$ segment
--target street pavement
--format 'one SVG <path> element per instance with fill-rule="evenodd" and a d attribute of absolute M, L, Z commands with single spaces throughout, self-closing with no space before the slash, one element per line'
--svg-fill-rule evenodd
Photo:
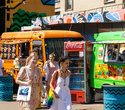
<path fill-rule="evenodd" d="M 72 110 L 103 110 L 103 102 L 101 101 L 99 102 L 97 102 L 93 104 L 74 104 L 73 102 L 72 106 Z M 22 108 L 18 106 L 18 102 L 16 102 L 16 95 L 13 96 L 13 101 L 0 101 L 0 110 L 25 110 L 23 109 Z M 42 102 L 41 104 L 41 108 L 37 109 L 38 110 L 50 110 L 46 108 L 48 107 L 42 105 Z"/>

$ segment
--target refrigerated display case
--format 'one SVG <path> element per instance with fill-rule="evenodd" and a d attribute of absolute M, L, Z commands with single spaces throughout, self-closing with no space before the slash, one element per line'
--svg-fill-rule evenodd
<path fill-rule="evenodd" d="M 70 83 L 69 84 L 71 95 L 71 99 L 73 103 L 90 103 L 91 101 L 92 96 L 90 84 L 90 80 L 89 82 L 90 77 L 89 75 L 90 65 L 92 50 L 92 46 L 91 42 L 83 41 L 79 42 L 65 42 L 64 45 L 64 56 L 68 56 L 70 60 L 69 70 L 71 71 Z"/>

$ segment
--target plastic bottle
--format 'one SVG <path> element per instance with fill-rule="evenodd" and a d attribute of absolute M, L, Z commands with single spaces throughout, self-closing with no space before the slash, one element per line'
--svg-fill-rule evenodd
<path fill-rule="evenodd" d="M 82 67 L 82 62 L 80 60 L 78 63 L 78 67 Z"/>
<path fill-rule="evenodd" d="M 84 73 L 84 69 L 81 69 L 81 73 Z"/>
<path fill-rule="evenodd" d="M 80 73 L 80 69 L 79 70 L 78 68 L 77 73 Z"/>
<path fill-rule="evenodd" d="M 84 62 L 82 60 L 82 67 L 84 67 Z"/>

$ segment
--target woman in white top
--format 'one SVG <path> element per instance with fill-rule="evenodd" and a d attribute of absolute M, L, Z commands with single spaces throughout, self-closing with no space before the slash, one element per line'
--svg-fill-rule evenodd
<path fill-rule="evenodd" d="M 61 57 L 60 57 L 59 61 L 59 65 L 62 67 L 56 71 L 55 70 L 52 76 L 51 83 L 50 81 L 50 86 L 52 90 L 54 93 L 54 98 L 53 103 L 50 109 L 51 110 L 72 110 L 71 103 L 71 96 L 69 86 L 69 81 L 71 73 L 69 69 L 68 71 L 69 62 L 69 58 L 65 56 Z M 58 75 L 57 82 L 55 90 L 54 91 L 53 82 L 54 84 L 56 77 L 58 71 Z"/>

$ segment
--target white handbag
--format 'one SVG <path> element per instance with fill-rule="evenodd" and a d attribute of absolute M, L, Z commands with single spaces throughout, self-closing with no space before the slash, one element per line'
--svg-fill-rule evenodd
<path fill-rule="evenodd" d="M 30 101 L 31 91 L 31 85 L 27 86 L 19 85 L 17 96 L 17 101 Z M 26 67 L 26 71 L 28 78 L 29 81 L 29 77 L 28 72 Z"/>

